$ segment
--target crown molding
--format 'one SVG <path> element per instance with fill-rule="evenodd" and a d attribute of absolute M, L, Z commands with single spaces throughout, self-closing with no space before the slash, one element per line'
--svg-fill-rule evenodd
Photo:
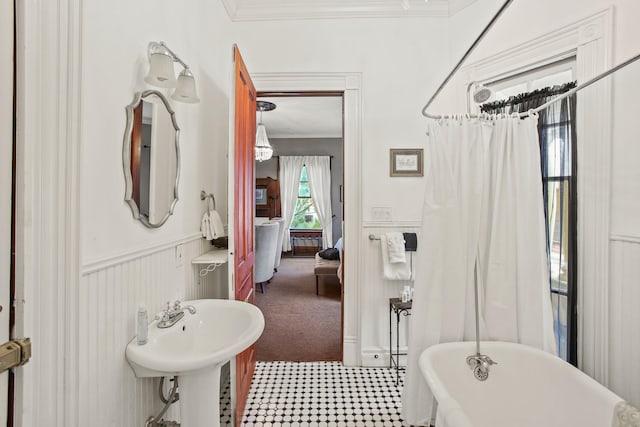
<path fill-rule="evenodd" d="M 459 11 L 477 0 L 331 0 L 327 0 L 308 2 L 303 2 L 292 0 L 222 0 L 231 21 L 240 21 L 290 20 L 299 19 L 372 18 L 432 17 L 448 17 L 452 15 L 452 11 Z"/>

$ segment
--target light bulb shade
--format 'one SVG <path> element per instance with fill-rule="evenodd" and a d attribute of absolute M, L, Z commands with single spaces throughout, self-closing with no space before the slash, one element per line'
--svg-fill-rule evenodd
<path fill-rule="evenodd" d="M 261 122 L 257 126 L 256 134 L 255 153 L 255 160 L 259 161 L 263 161 L 267 160 L 271 158 L 273 154 L 273 150 L 269 142 L 267 135 L 265 126 Z"/>
<path fill-rule="evenodd" d="M 182 70 L 179 75 L 176 88 L 174 92 L 171 97 L 173 99 L 180 102 L 191 103 L 198 103 L 200 100 L 197 95 L 196 91 L 195 80 L 193 75 L 188 68 Z"/>
<path fill-rule="evenodd" d="M 144 77 L 145 82 L 158 87 L 175 87 L 176 85 L 175 72 L 173 66 L 173 59 L 169 55 L 162 52 L 154 52 L 149 55 L 149 59 L 150 67 L 149 72 L 145 78 Z"/>

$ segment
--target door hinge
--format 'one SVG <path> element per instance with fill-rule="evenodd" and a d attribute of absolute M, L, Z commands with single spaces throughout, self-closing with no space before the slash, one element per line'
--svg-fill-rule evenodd
<path fill-rule="evenodd" d="M 23 365 L 28 362 L 31 357 L 31 345 L 30 338 L 25 338 L 21 339 L 15 339 L 0 345 L 0 373 L 12 368 Z"/>

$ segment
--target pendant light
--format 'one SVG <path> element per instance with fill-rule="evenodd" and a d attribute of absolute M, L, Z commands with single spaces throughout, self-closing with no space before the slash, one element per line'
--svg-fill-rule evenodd
<path fill-rule="evenodd" d="M 260 111 L 260 119 L 257 125 L 256 133 L 255 152 L 255 160 L 262 162 L 271 158 L 273 154 L 273 150 L 269 142 L 264 124 L 262 122 L 262 113 L 265 111 L 272 111 L 277 107 L 274 103 L 266 101 L 257 101 L 257 110 Z"/>

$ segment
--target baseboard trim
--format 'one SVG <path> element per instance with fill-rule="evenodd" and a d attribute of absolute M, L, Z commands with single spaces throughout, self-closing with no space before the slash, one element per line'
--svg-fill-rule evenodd
<path fill-rule="evenodd" d="M 363 367 L 390 367 L 390 353 L 388 347 L 367 347 L 362 350 L 361 358 Z M 401 367 L 406 367 L 406 354 L 408 351 L 408 347 L 404 345 L 399 347 L 399 352 L 404 354 L 400 356 L 399 365 Z"/>
<path fill-rule="evenodd" d="M 357 366 L 361 366 L 359 350 L 359 343 L 357 337 L 353 336 L 345 336 L 343 339 L 343 363 L 345 366 L 349 366 L 353 367 Z"/>

